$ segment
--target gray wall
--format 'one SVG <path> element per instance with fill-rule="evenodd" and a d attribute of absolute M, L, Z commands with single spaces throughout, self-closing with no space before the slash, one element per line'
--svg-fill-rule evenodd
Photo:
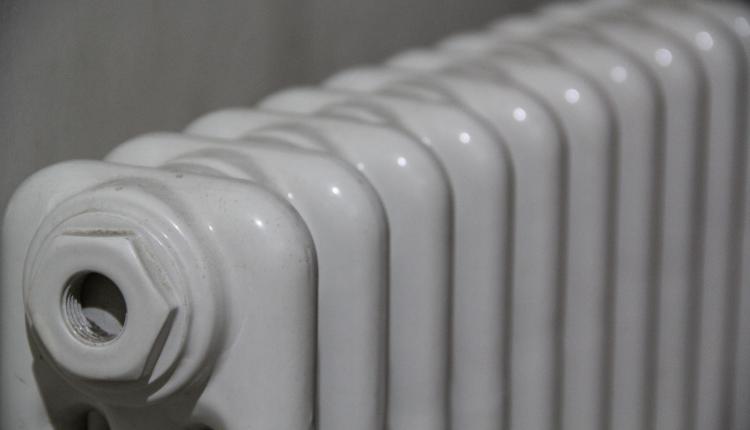
<path fill-rule="evenodd" d="M 535 2 L 514 0 L 67 0 L 0 0 L 0 210 L 4 207 L 14 188 L 33 171 L 57 161 L 75 158 L 99 158 L 117 144 L 137 134 L 154 130 L 177 130 L 201 113 L 228 105 L 248 105 L 275 90 L 288 85 L 317 82 L 336 70 L 356 63 L 378 61 L 407 46 L 429 43 L 453 31 L 480 26 L 493 18 L 510 11 L 531 8 Z"/>

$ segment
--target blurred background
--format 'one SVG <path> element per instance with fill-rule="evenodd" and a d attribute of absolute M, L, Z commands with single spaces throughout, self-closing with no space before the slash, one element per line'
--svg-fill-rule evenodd
<path fill-rule="evenodd" d="M 455 31 L 480 27 L 502 14 L 533 9 L 541 0 L 75 0 L 0 0 L 0 175 L 0 207 L 3 211 L 12 192 L 25 177 L 50 163 L 75 158 L 100 158 L 116 145 L 137 134 L 157 130 L 177 130 L 202 113 L 216 108 L 251 104 L 278 89 L 294 84 L 315 83 L 336 71 L 358 63 L 379 61 L 408 46 L 429 44 Z"/>

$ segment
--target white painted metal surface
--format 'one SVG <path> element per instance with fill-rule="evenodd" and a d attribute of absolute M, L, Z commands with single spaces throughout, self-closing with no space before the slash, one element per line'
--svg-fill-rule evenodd
<path fill-rule="evenodd" d="M 388 216 L 390 240 L 389 361 L 388 371 L 389 423 L 395 428 L 447 428 L 449 320 L 452 285 L 453 193 L 444 170 L 432 153 L 410 135 L 387 127 L 341 120 L 249 110 L 237 110 L 214 113 L 197 120 L 187 129 L 190 134 L 239 139 L 250 133 L 287 139 L 297 145 L 332 153 L 360 170 L 378 191 Z"/>
<path fill-rule="evenodd" d="M 508 85 L 484 79 L 478 82 L 447 74 L 426 75 L 390 68 L 350 70 L 335 76 L 328 82 L 328 86 L 368 92 L 380 92 L 415 99 L 436 99 L 455 103 L 484 119 L 501 137 L 512 159 L 514 183 L 512 249 L 513 255 L 512 282 L 516 287 L 506 312 L 530 316 L 537 322 L 538 308 L 554 304 L 559 284 L 557 277 L 560 260 L 561 231 L 559 222 L 562 217 L 561 200 L 563 149 L 557 121 L 545 106 L 523 92 Z M 452 422 L 453 428 L 494 428 L 502 422 L 508 422 L 510 414 L 502 415 L 498 406 L 504 394 L 510 395 L 509 388 L 495 385 L 501 379 L 487 379 L 486 374 L 500 371 L 498 360 L 487 360 L 478 348 L 487 341 L 475 333 L 485 333 L 486 337 L 498 336 L 491 331 L 478 331 L 479 327 L 466 324 L 455 329 L 454 338 L 461 337 L 464 341 L 454 343 Z M 543 322 L 523 327 L 513 322 L 513 332 L 508 334 L 512 338 L 533 339 L 537 330 L 548 331 Z M 474 348 L 467 347 L 468 342 L 477 342 Z M 510 386 L 510 381 L 505 379 L 506 386 Z M 477 362 L 486 364 L 478 367 Z"/>
<path fill-rule="evenodd" d="M 340 91 L 310 89 L 283 92 L 263 101 L 260 105 L 267 109 L 343 117 L 389 125 L 404 130 L 433 150 L 445 167 L 453 191 L 454 213 L 454 234 L 453 303 L 451 339 L 453 343 L 451 359 L 451 385 L 460 387 L 464 384 L 483 384 L 477 390 L 474 416 L 493 413 L 491 422 L 498 423 L 502 419 L 506 368 L 505 357 L 506 342 L 505 329 L 506 300 L 509 277 L 508 265 L 510 193 L 510 173 L 503 141 L 479 120 L 466 112 L 439 101 L 417 101 L 385 95 L 356 96 Z M 390 424 L 391 428 L 407 428 L 396 415 Z M 391 408 L 399 411 L 398 402 L 404 402 L 395 396 Z M 485 410 L 478 402 L 489 402 Z"/>
<path fill-rule="evenodd" d="M 545 301 L 537 299 L 532 301 L 536 305 L 547 305 L 535 313 L 519 311 L 516 315 L 522 320 L 513 322 L 514 327 L 538 327 L 547 332 L 542 336 L 513 336 L 520 344 L 513 347 L 514 379 L 511 384 L 514 402 L 513 419 L 518 427 L 553 428 L 559 420 L 559 405 L 562 387 L 561 370 L 557 367 L 563 365 L 561 340 L 565 325 L 574 324 L 573 333 L 579 340 L 575 346 L 579 352 L 576 365 L 589 355 L 584 377 L 593 378 L 602 362 L 601 354 L 603 307 L 608 263 L 608 199 L 613 198 L 613 183 L 610 176 L 614 141 L 611 115 L 605 99 L 585 80 L 553 63 L 544 60 L 510 55 L 506 58 L 497 54 L 482 57 L 472 61 L 460 60 L 447 64 L 444 68 L 461 70 L 466 76 L 503 77 L 548 103 L 559 116 L 562 131 L 569 144 L 566 160 L 566 226 L 566 247 L 564 251 L 563 286 L 558 294 L 551 296 Z M 423 69 L 437 62 L 423 60 L 426 54 L 415 56 L 401 56 L 391 62 L 398 67 Z M 564 317 L 563 313 L 571 315 L 573 319 Z"/>
<path fill-rule="evenodd" d="M 137 138 L 118 147 L 107 157 L 109 161 L 246 180 L 262 184 L 290 203 L 306 221 L 315 243 L 319 263 L 317 361 L 318 389 L 318 424 L 321 428 L 340 429 L 382 429 L 384 423 L 386 354 L 387 345 L 388 228 L 384 210 L 374 189 L 356 170 L 323 153 L 297 148 L 283 141 L 267 139 L 249 139 L 241 144 L 175 134 L 154 134 Z"/>
<path fill-rule="evenodd" d="M 688 329 L 691 291 L 695 291 L 700 265 L 696 253 L 701 241 L 698 233 L 704 207 L 702 200 L 703 178 L 700 149 L 704 148 L 705 110 L 706 93 L 704 73 L 690 49 L 661 30 L 633 21 L 623 13 L 606 7 L 601 18 L 590 22 L 583 20 L 578 24 L 605 40 L 616 49 L 631 53 L 647 65 L 658 80 L 664 102 L 664 160 L 661 169 L 663 177 L 663 196 L 658 210 L 661 214 L 658 262 L 659 278 L 656 297 L 651 297 L 655 308 L 649 312 L 647 327 L 645 375 L 641 376 L 644 385 L 640 398 L 643 405 L 628 404 L 638 408 L 643 425 L 658 428 L 672 428 L 682 425 L 681 421 L 686 412 L 685 395 L 689 390 L 689 341 L 691 334 Z M 614 402 L 613 407 L 613 421 L 618 428 L 630 428 L 633 418 L 628 409 L 618 410 L 621 404 Z"/>
<path fill-rule="evenodd" d="M 314 243 L 302 219 L 284 202 L 257 186 L 202 176 L 94 162 L 82 161 L 59 164 L 41 171 L 20 188 L 7 214 L 3 234 L 3 285 L 18 287 L 2 289 L 2 330 L 3 371 L 13 374 L 3 386 L 3 428 L 51 428 L 51 424 L 73 426 L 83 421 L 90 408 L 95 408 L 118 428 L 162 428 L 197 423 L 220 428 L 230 416 L 246 425 L 265 428 L 308 428 L 313 420 L 314 363 L 317 268 Z M 127 304 L 127 316 L 114 339 L 101 338 L 96 318 L 84 314 L 85 296 L 69 291 L 76 277 L 92 272 L 104 275 L 116 285 Z M 61 298 L 73 305 L 61 307 Z M 227 396 L 226 387 L 232 387 L 233 396 Z"/>
<path fill-rule="evenodd" d="M 122 144 L 103 161 L 71 161 L 42 170 L 24 183 L 11 203 L 3 226 L 0 301 L 0 428 L 188 429 L 549 430 L 645 429 L 744 430 L 750 425 L 750 329 L 748 179 L 750 120 L 750 12 L 741 6 L 707 4 L 644 6 L 596 3 L 548 7 L 534 15 L 503 18 L 484 30 L 449 37 L 432 49 L 414 49 L 395 56 L 381 65 L 345 70 L 317 86 L 276 92 L 255 107 L 209 112 L 180 133 L 147 134 Z"/>

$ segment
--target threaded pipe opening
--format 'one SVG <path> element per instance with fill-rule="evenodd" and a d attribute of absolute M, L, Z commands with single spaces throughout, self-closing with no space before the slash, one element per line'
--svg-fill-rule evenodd
<path fill-rule="evenodd" d="M 126 302 L 122 293 L 116 283 L 106 276 L 96 272 L 84 272 L 75 275 L 69 280 L 64 290 L 62 303 L 63 311 L 68 327 L 76 337 L 87 344 L 96 345 L 104 345 L 117 339 L 124 330 L 127 314 Z"/>

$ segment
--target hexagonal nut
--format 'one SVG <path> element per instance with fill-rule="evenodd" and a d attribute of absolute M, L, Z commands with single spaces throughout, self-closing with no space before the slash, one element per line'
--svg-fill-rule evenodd
<path fill-rule="evenodd" d="M 55 364 L 70 375 L 89 380 L 118 381 L 137 381 L 149 376 L 167 340 L 180 307 L 180 302 L 174 289 L 170 287 L 167 277 L 151 254 L 147 253 L 137 234 L 131 231 L 76 230 L 57 235 L 47 242 L 34 263 L 35 268 L 27 291 L 26 310 L 33 330 Z M 127 311 L 122 331 L 115 338 L 102 341 L 82 335 L 80 323 L 86 323 L 79 304 L 71 294 L 71 280 L 88 273 L 99 273 L 110 279 L 122 293 Z"/>

